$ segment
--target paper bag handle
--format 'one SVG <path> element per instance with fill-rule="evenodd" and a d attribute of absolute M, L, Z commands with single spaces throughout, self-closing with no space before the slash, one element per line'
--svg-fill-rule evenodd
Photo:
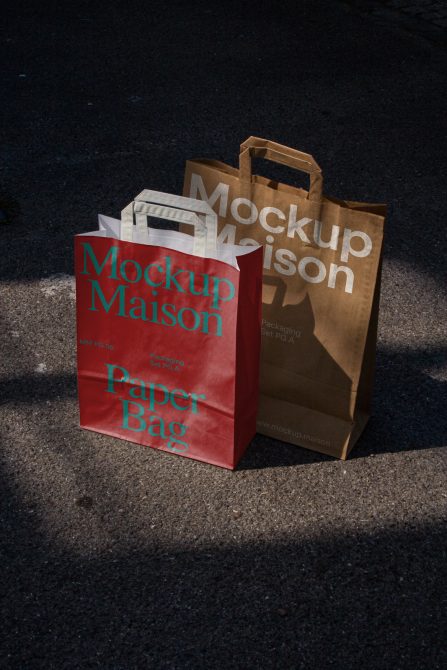
<path fill-rule="evenodd" d="M 321 202 L 323 191 L 323 178 L 321 169 L 312 156 L 286 146 L 261 138 L 252 136 L 240 145 L 239 166 L 239 176 L 241 181 L 245 183 L 251 183 L 252 178 L 251 159 L 252 156 L 261 157 L 293 168 L 304 172 L 310 175 L 310 185 L 308 199 L 317 202 Z"/>
<path fill-rule="evenodd" d="M 147 232 L 148 228 L 147 217 L 151 216 L 180 223 L 192 224 L 195 230 L 194 234 L 193 255 L 204 256 L 215 255 L 217 247 L 217 216 L 209 205 L 203 201 L 150 190 L 143 190 L 121 213 L 121 239 L 125 241 L 132 241 L 133 223 L 135 214 L 136 230 L 141 233 Z"/>

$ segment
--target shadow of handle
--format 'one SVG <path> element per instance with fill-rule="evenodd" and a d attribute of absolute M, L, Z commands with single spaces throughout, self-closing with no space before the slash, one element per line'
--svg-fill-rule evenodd
<path fill-rule="evenodd" d="M 263 303 L 267 304 L 277 309 L 281 309 L 283 307 L 286 294 L 286 283 L 278 276 L 268 276 L 264 275 L 262 279 L 263 285 Z M 266 300 L 265 297 L 269 297 L 273 294 L 272 300 Z M 265 287 L 268 287 L 266 291 Z"/>

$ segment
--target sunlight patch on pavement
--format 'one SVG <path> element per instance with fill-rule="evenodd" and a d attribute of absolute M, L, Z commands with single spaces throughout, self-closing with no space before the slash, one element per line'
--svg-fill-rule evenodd
<path fill-rule="evenodd" d="M 440 283 L 433 276 L 412 264 L 392 259 L 384 259 L 379 320 L 378 346 L 397 351 L 402 349 L 411 350 L 431 349 L 446 346 L 447 300 L 447 293 L 441 289 Z"/>
<path fill-rule="evenodd" d="M 39 288 L 46 297 L 52 297 L 66 293 L 71 300 L 75 300 L 76 295 L 75 292 L 75 278 L 74 276 L 62 273 L 58 273 L 45 278 L 39 281 Z"/>

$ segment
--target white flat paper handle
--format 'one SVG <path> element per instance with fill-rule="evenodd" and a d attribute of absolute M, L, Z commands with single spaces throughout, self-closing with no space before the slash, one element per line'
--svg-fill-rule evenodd
<path fill-rule="evenodd" d="M 152 215 L 181 223 L 193 223 L 192 219 L 183 218 L 181 212 L 186 213 L 194 213 L 201 223 L 205 226 L 206 232 L 206 244 L 205 253 L 199 255 L 214 256 L 217 250 L 217 216 L 209 204 L 204 201 L 166 193 L 149 190 L 146 189 L 135 197 L 135 205 L 138 203 L 144 203 L 163 206 L 156 210 L 157 214 L 153 213 Z M 135 209 L 136 215 L 136 224 L 138 231 L 143 231 L 148 227 L 142 210 Z M 131 235 L 132 231 L 131 229 L 126 232 L 127 235 Z M 195 228 L 197 234 L 198 228 Z"/>
<path fill-rule="evenodd" d="M 205 225 L 195 213 L 168 207 L 153 204 L 149 204 L 139 201 L 134 201 L 121 211 L 121 240 L 126 241 L 133 241 L 133 230 L 148 232 L 147 217 L 150 216 L 162 219 L 193 225 L 195 230 L 193 248 L 193 254 L 199 256 L 206 256 L 207 248 L 207 230 Z M 134 214 L 137 226 L 133 226 Z"/>

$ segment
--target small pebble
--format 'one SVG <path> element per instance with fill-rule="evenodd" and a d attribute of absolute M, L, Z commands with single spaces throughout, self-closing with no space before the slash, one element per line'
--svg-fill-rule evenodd
<path fill-rule="evenodd" d="M 238 510 L 233 510 L 233 518 L 236 519 L 240 518 L 242 516 L 242 512 Z"/>

